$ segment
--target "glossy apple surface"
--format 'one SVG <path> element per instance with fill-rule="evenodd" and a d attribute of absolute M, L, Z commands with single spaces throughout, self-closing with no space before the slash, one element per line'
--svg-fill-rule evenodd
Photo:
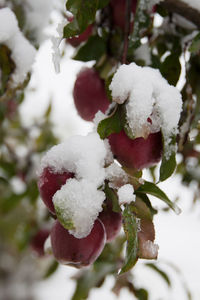
<path fill-rule="evenodd" d="M 42 199 L 45 204 L 49 210 L 52 214 L 55 214 L 55 210 L 52 199 L 56 191 L 60 189 L 62 185 L 64 185 L 69 178 L 73 178 L 75 174 L 65 171 L 67 172 L 59 173 L 54 173 L 51 169 L 47 167 L 43 171 L 39 178 L 38 185 L 39 191 Z"/>
<path fill-rule="evenodd" d="M 142 169 L 153 166 L 161 160 L 162 152 L 162 137 L 161 132 L 153 133 L 149 134 L 149 136 L 145 139 L 141 137 L 135 139 L 131 139 L 127 136 L 123 130 L 119 133 L 115 133 L 111 134 L 108 138 L 112 151 L 117 160 L 124 166 L 128 168 Z"/>
<path fill-rule="evenodd" d="M 74 102 L 76 108 L 79 114 L 84 120 L 88 121 L 92 121 L 95 115 L 100 109 L 104 114 L 109 105 L 109 101 L 107 97 L 105 89 L 104 82 L 99 76 L 98 72 L 93 68 L 86 68 L 81 70 L 76 79 L 73 92 Z"/>
<path fill-rule="evenodd" d="M 106 239 L 106 234 L 104 226 L 101 221 L 97 219 L 95 222 L 93 227 L 90 233 L 87 237 L 80 239 L 76 238 L 72 235 L 57 221 L 55 223 L 52 229 L 51 234 L 51 238 L 52 250 L 56 260 L 63 264 L 73 266 L 78 268 L 92 264 L 98 257 L 101 253 L 104 247 Z"/>
<path fill-rule="evenodd" d="M 122 224 L 122 216 L 120 212 L 114 212 L 112 209 L 112 204 L 110 200 L 106 200 L 106 204 L 103 210 L 99 215 L 98 217 L 102 222 L 104 225 L 106 231 L 107 241 L 108 242 L 112 241 L 118 234 L 120 231 Z"/>

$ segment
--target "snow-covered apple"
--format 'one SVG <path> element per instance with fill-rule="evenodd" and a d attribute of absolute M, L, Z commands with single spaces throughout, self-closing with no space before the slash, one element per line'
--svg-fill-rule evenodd
<path fill-rule="evenodd" d="M 80 239 L 76 238 L 57 221 L 55 223 L 52 229 L 51 234 L 51 238 L 52 250 L 56 260 L 63 264 L 73 266 L 78 268 L 92 264 L 98 257 L 101 253 L 104 247 L 106 239 L 106 234 L 104 226 L 100 220 L 97 218 L 92 229 L 88 236 Z"/>
<path fill-rule="evenodd" d="M 112 151 L 117 160 L 124 166 L 128 168 L 143 169 L 152 166 L 160 161 L 162 154 L 162 135 L 160 131 L 155 133 L 150 133 L 149 136 L 145 139 L 141 137 L 133 139 L 130 139 L 123 130 L 119 133 L 115 133 L 111 134 L 108 138 Z"/>
<path fill-rule="evenodd" d="M 62 185 L 64 185 L 69 178 L 73 178 L 74 174 L 67 171 L 65 171 L 61 173 L 54 173 L 52 169 L 48 167 L 46 167 L 42 172 L 39 178 L 38 185 L 40 194 L 43 201 L 49 210 L 52 214 L 55 214 L 55 210 L 52 199 L 55 193 L 60 189 Z"/>
<path fill-rule="evenodd" d="M 100 109 L 104 114 L 109 105 L 109 101 L 107 97 L 105 89 L 104 82 L 100 77 L 97 71 L 93 68 L 83 68 L 79 73 L 75 82 L 73 93 L 74 101 L 77 110 L 79 114 L 84 120 L 88 121 L 92 121 L 95 115 Z"/>
<path fill-rule="evenodd" d="M 39 256 L 44 256 L 44 246 L 45 242 L 48 237 L 50 233 L 50 230 L 45 228 L 41 229 L 33 236 L 33 237 L 30 244 L 32 250 Z"/>
<path fill-rule="evenodd" d="M 105 204 L 106 202 L 106 204 L 103 209 L 103 211 L 99 214 L 99 218 L 102 222 L 104 225 L 106 231 L 107 241 L 108 242 L 112 241 L 117 235 L 119 232 L 121 228 L 122 222 L 122 216 L 120 212 L 114 212 L 112 208 L 112 204 L 111 200 L 106 199 Z"/>

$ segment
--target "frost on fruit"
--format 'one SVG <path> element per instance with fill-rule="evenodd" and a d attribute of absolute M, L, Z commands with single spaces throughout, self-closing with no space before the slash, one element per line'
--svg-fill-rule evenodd
<path fill-rule="evenodd" d="M 159 71 L 150 67 L 142 67 L 138 66 L 134 63 L 127 65 L 121 65 L 113 78 L 110 87 L 112 93 L 113 101 L 122 104 L 127 100 L 126 105 L 126 116 L 128 124 L 134 137 L 146 137 L 151 133 L 155 133 L 162 130 L 166 145 L 169 145 L 171 140 L 170 137 L 175 134 L 177 134 L 177 128 L 182 108 L 182 100 L 181 95 L 177 88 L 169 84 L 162 76 Z M 169 149 L 169 151 L 173 151 L 173 149 Z"/>
<path fill-rule="evenodd" d="M 75 174 L 75 178 L 71 178 L 53 195 L 53 201 L 56 211 L 57 216 L 64 227 L 71 230 L 70 232 L 77 238 L 82 238 L 87 236 L 90 232 L 94 222 L 102 208 L 102 204 L 105 199 L 105 193 L 100 189 L 103 185 L 106 177 L 105 166 L 106 161 L 110 156 L 109 149 L 96 133 L 92 133 L 86 136 L 76 136 L 70 137 L 67 141 L 52 148 L 43 158 L 41 162 L 41 166 L 39 172 L 39 176 L 45 168 L 49 167 L 53 173 L 61 173 L 67 171 Z"/>
<path fill-rule="evenodd" d="M 117 194 L 118 194 L 119 202 L 120 206 L 122 204 L 126 204 L 126 203 L 128 204 L 135 200 L 134 190 L 132 185 L 130 184 L 127 184 L 123 185 L 123 186 L 119 188 Z"/>
<path fill-rule="evenodd" d="M 27 74 L 30 70 L 35 58 L 36 51 L 34 47 L 30 43 L 23 35 L 18 26 L 18 23 L 15 15 L 10 8 L 4 8 L 0 10 L 0 42 L 8 47 L 11 51 L 11 57 L 15 63 L 16 67 L 13 77 L 14 84 L 22 83 L 25 79 Z"/>

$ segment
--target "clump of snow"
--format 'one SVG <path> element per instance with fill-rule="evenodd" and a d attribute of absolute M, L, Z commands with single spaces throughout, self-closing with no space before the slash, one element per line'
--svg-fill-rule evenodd
<path fill-rule="evenodd" d="M 115 162 L 114 162 L 106 168 L 106 178 L 109 182 L 109 187 L 116 189 L 120 188 L 120 187 L 128 182 L 128 176 L 119 165 Z"/>
<path fill-rule="evenodd" d="M 122 104 L 127 100 L 126 105 L 126 112 L 128 124 L 131 129 L 134 136 L 137 137 L 141 136 L 146 137 L 149 133 L 158 132 L 161 128 L 167 145 L 169 144 L 171 135 L 177 133 L 177 128 L 182 108 L 182 100 L 181 95 L 177 88 L 169 84 L 162 76 L 159 71 L 150 67 L 142 67 L 138 66 L 134 63 L 127 65 L 121 65 L 113 78 L 110 87 L 112 93 L 113 101 Z"/>
<path fill-rule="evenodd" d="M 58 208 L 62 215 L 62 219 L 66 219 L 66 223 L 71 220 L 75 228 L 71 233 L 78 238 L 82 238 L 86 236 L 90 233 L 94 222 L 102 208 L 102 204 L 105 199 L 105 193 L 98 188 L 103 187 L 106 176 L 105 165 L 107 157 L 107 149 L 103 140 L 101 140 L 97 133 L 91 133 L 86 136 L 76 136 L 70 137 L 67 141 L 52 148 L 46 153 L 41 162 L 41 166 L 39 171 L 39 175 L 41 174 L 44 168 L 48 167 L 55 173 L 61 173 L 65 171 L 71 172 L 75 174 L 75 178 L 67 180 L 66 184 L 62 186 L 62 188 L 55 193 L 53 198 L 54 206 Z"/>
<path fill-rule="evenodd" d="M 52 249 L 50 235 L 49 235 L 44 244 L 44 253 L 47 254 L 52 254 Z"/>
<path fill-rule="evenodd" d="M 124 185 L 118 189 L 117 195 L 118 193 L 119 203 L 120 205 L 123 204 L 127 203 L 128 204 L 132 202 L 133 201 L 135 201 L 135 195 L 133 194 L 134 192 L 133 186 L 130 184 L 126 184 Z"/>
<path fill-rule="evenodd" d="M 66 184 L 62 186 L 62 188 L 56 192 L 53 198 L 53 202 L 55 206 L 59 207 L 59 209 L 62 213 L 62 218 L 65 220 L 72 220 L 74 225 L 75 229 L 69 231 L 77 238 L 82 238 L 88 235 L 90 232 L 95 220 L 97 219 L 99 213 L 102 209 L 102 204 L 105 199 L 105 195 L 103 191 L 98 190 L 99 185 L 94 178 L 94 180 L 90 179 L 81 179 L 79 180 L 75 179 L 71 179 L 67 180 Z"/>
<path fill-rule="evenodd" d="M 93 122 L 95 126 L 96 128 L 100 122 L 104 119 L 106 118 L 106 114 L 105 114 L 99 110 L 95 115 L 94 120 L 93 118 Z"/>
<path fill-rule="evenodd" d="M 8 8 L 2 8 L 0 11 L 0 42 L 8 47 L 12 51 L 11 57 L 15 63 L 16 67 L 15 71 L 12 78 L 14 82 L 14 84 L 18 84 L 23 82 L 33 63 L 35 58 L 36 52 L 35 48 L 31 45 L 29 41 L 24 37 L 19 28 L 15 14 Z"/>
<path fill-rule="evenodd" d="M 48 24 L 50 16 L 50 14 L 53 8 L 53 4 L 54 0 L 29 0 L 25 0 L 24 6 L 26 17 L 26 25 L 28 30 L 32 33 L 39 43 L 39 44 L 43 41 L 45 36 L 44 33 L 44 29 Z"/>
<path fill-rule="evenodd" d="M 142 254 L 142 258 L 149 259 L 156 259 L 158 255 L 159 246 L 158 245 L 153 243 L 152 241 L 148 240 L 147 241 L 143 241 L 140 245 L 140 253 Z"/>

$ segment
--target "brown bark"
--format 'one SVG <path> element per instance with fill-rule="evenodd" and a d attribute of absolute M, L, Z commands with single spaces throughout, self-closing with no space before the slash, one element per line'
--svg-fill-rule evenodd
<path fill-rule="evenodd" d="M 182 0 L 165 0 L 160 4 L 164 7 L 169 11 L 173 13 L 176 13 L 180 15 L 193 23 L 199 28 L 200 28 L 200 11 L 196 10 L 196 9 L 191 7 L 187 4 L 186 3 L 181 1 Z"/>

